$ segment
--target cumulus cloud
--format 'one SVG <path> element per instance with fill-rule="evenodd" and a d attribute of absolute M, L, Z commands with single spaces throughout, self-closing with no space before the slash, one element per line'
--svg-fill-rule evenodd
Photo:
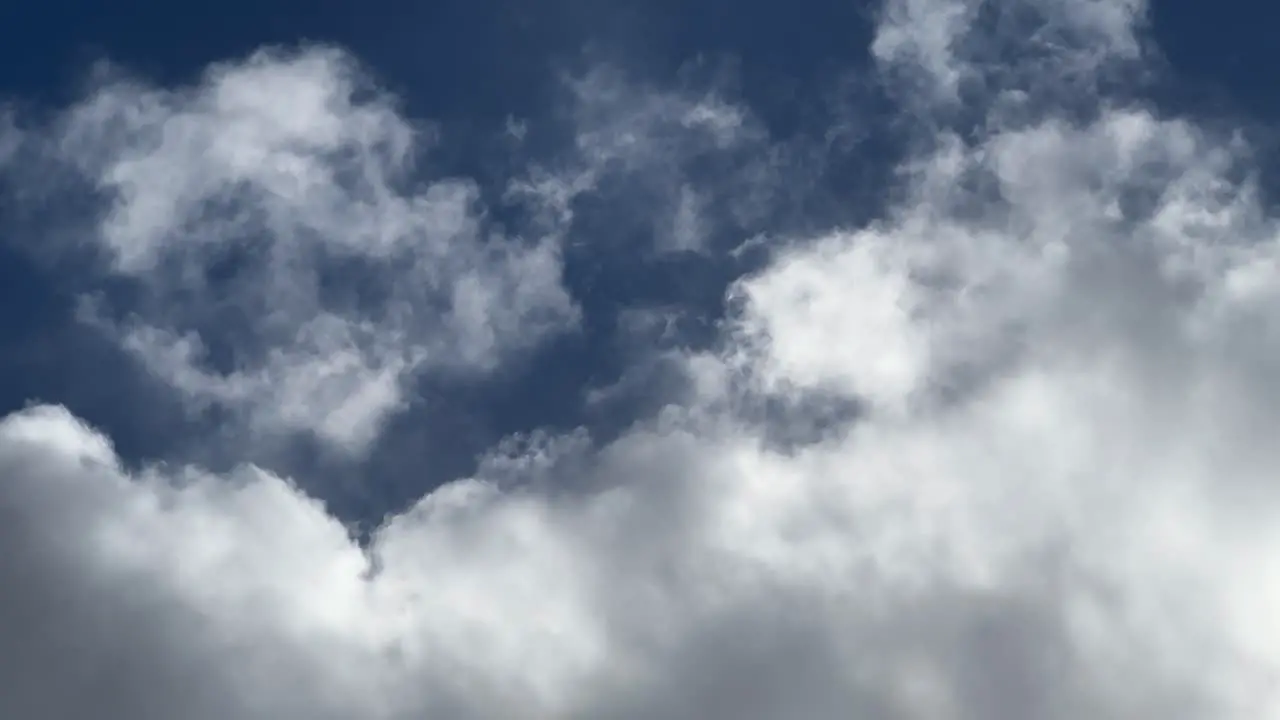
<path fill-rule="evenodd" d="M 88 220 L 90 245 L 101 248 L 112 277 L 131 289 L 124 303 L 119 293 L 93 296 L 84 313 L 197 406 L 216 404 L 241 417 L 255 434 L 303 431 L 355 453 L 368 448 L 387 416 L 402 405 L 412 377 L 429 370 L 490 372 L 507 357 L 575 324 L 578 310 L 560 283 L 560 239 L 554 230 L 532 237 L 506 236 L 489 221 L 479 189 L 472 180 L 448 178 L 423 181 L 415 171 L 428 155 L 432 129 L 411 124 L 346 55 L 333 50 L 309 49 L 297 52 L 261 51 L 243 62 L 213 66 L 194 87 L 157 89 L 107 70 L 90 97 L 66 111 L 31 154 L 70 171 L 93 191 L 103 209 Z"/>
<path fill-rule="evenodd" d="M 1277 449 L 1269 434 L 1280 406 L 1273 359 L 1280 356 L 1280 242 L 1249 175 L 1249 147 L 1177 118 L 1085 93 L 1064 109 L 992 80 L 982 132 L 942 108 L 900 170 L 897 198 L 874 222 L 793 239 L 730 291 L 732 311 L 713 350 L 675 353 L 691 388 L 685 400 L 602 445 L 581 433 L 514 438 L 494 449 L 473 476 L 439 488 L 377 529 L 364 545 L 289 480 L 250 465 L 223 477 L 189 467 L 124 468 L 107 438 L 58 407 L 36 406 L 0 421 L 0 531 L 10 552 L 0 562 L 4 640 L 0 708 L 15 717 L 196 718 L 837 718 L 1259 718 L 1278 714 L 1280 672 Z M 554 264 L 525 245 L 469 250 L 482 236 L 457 184 L 386 198 L 369 188 L 360 205 L 323 209 L 320 222 L 273 192 L 249 207 L 286 218 L 268 247 L 282 253 L 305 236 L 368 261 L 447 241 L 474 280 L 428 279 L 432 292 L 476 293 L 450 311 L 467 333 L 480 324 L 521 335 L 560 286 L 499 279 L 530 262 L 553 276 Z M 153 205 L 114 205 L 102 231 L 123 274 L 225 236 L 226 215 L 197 213 L 208 191 L 126 161 L 126 196 L 154 183 Z M 1047 57 L 1032 38 L 1033 66 L 1047 84 L 1094 93 L 1072 79 L 1086 56 L 1095 73 L 1131 60 L 1141 9 L 1129 2 L 1030 0 L 1016 4 L 1070 31 Z M 889 0 L 875 51 L 941 80 L 989 70 L 952 50 L 1002 26 L 976 26 L 977 4 Z M 289 135 L 276 161 L 199 159 L 247 190 L 293 162 L 338 183 L 374 146 L 349 140 L 336 159 L 292 158 L 302 140 Z M 321 408 L 279 402 L 289 382 L 319 401 L 314 368 L 267 364 L 270 411 L 322 424 Z M 328 333 L 365 333 L 375 349 L 453 334 L 414 334 L 405 318 L 342 325 Z M 798 442 L 772 442 L 776 424 L 819 414 L 814 397 L 848 404 Z M 150 90 L 151 103 L 178 104 L 202 118 L 218 95 L 206 88 L 184 96 Z M 366 132 L 362 111 L 387 120 L 377 104 L 335 118 L 328 139 Z M 248 136 L 285 131 L 244 91 Z M 157 215 L 182 215 L 192 233 L 142 231 Z M 923 86 L 907 110 L 936 107 L 935 86 Z M 350 218 L 368 212 L 396 229 L 374 231 Z M 146 346 L 187 350 L 174 335 Z M 206 298 L 178 310 L 180 320 L 203 309 Z M 153 289 L 176 277 L 142 274 Z M 341 92 L 314 102 L 344 108 Z M 790 411 L 756 412 L 776 400 Z M 180 352 L 170 367 L 194 367 Z M 402 297 L 415 310 L 431 299 Z M 1032 103 L 1010 116 L 1007 102 Z"/>

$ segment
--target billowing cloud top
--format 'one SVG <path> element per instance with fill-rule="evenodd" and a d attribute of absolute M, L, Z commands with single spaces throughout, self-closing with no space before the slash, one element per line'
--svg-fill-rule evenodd
<path fill-rule="evenodd" d="M 495 446 L 473 475 L 437 488 L 360 540 L 297 482 L 247 461 L 225 475 L 178 463 L 125 463 L 107 436 L 58 406 L 36 405 L 0 421 L 0 644 L 0 712 L 32 718 L 872 718 L 881 720 L 1280 717 L 1280 497 L 1276 490 L 1280 339 L 1280 240 L 1255 185 L 1248 144 L 1101 89 L 1143 63 L 1143 7 L 1135 0 L 887 0 L 871 51 L 910 136 L 890 200 L 870 223 L 796 234 L 772 226 L 806 181 L 786 146 L 723 93 L 646 88 L 605 69 L 573 81 L 575 142 L 554 160 L 528 164 L 491 195 L 481 182 L 430 176 L 430 129 L 412 124 L 340 51 L 267 52 L 211 69 L 197 86 L 166 90 L 107 75 L 89 97 L 44 126 L 19 123 L 5 135 L 11 185 L 55 175 L 40 191 L 87 208 L 73 235 L 98 258 L 85 288 L 85 316 L 190 404 L 255 437 L 303 434 L 351 456 L 368 452 L 420 379 L 496 374 L 552 336 L 576 332 L 581 312 L 562 267 L 570 244 L 589 243 L 600 253 L 627 252 L 590 213 L 602 203 L 654 241 L 647 254 L 697 254 L 726 266 L 763 245 L 767 261 L 730 285 L 714 342 L 669 344 L 663 356 L 686 380 L 677 400 L 605 441 L 547 430 Z M 628 308 L 636 324 L 662 324 L 665 310 Z"/>

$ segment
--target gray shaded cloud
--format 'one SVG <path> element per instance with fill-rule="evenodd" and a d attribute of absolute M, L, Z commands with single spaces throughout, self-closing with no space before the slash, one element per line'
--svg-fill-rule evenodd
<path fill-rule="evenodd" d="M 183 466 L 124 469 L 107 439 L 58 407 L 37 406 L 0 421 L 0 530 L 13 551 L 0 564 L 4 616 L 22 620 L 14 653 L 34 660 L 0 672 L 0 711 L 58 717 L 837 718 L 1254 718 L 1275 715 L 1280 662 L 1275 472 L 1280 454 L 1267 431 L 1276 425 L 1280 255 L 1275 226 L 1248 177 L 1248 146 L 1062 79 L 1132 61 L 1140 8 L 1129 3 L 1062 0 L 1017 3 L 1072 41 L 1030 63 L 1047 84 L 1084 91 L 1064 110 L 1040 95 L 1019 114 L 998 101 L 980 130 L 937 101 L 953 78 L 999 72 L 953 50 L 983 31 L 964 2 L 891 0 L 875 52 L 938 81 L 912 90 L 907 113 L 931 112 L 926 141 L 900 162 L 897 199 L 866 226 L 832 228 L 779 244 L 763 268 L 733 284 L 731 313 L 712 347 L 669 351 L 688 385 L 680 401 L 600 442 L 583 433 L 537 432 L 496 446 L 471 476 L 440 487 L 372 532 L 363 544 L 290 480 L 250 464 L 225 476 Z M 758 412 L 771 399 L 810 417 L 815 396 L 854 409 L 798 442 L 778 442 L 771 421 L 795 426 L 795 415 Z M 992 99 L 1022 102 L 1018 90 L 992 83 Z"/>

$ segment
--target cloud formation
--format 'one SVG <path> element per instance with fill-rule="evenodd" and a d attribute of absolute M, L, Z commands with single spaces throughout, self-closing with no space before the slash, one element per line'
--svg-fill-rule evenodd
<path fill-rule="evenodd" d="M 684 399 L 602 445 L 581 433 L 513 439 L 492 450 L 474 475 L 436 490 L 377 529 L 365 546 L 288 479 L 249 464 L 223 477 L 192 467 L 125 468 L 107 438 L 58 407 L 36 406 L 0 421 L 0 491 L 4 625 L 0 709 L 13 717 L 194 718 L 871 718 L 889 720 L 1068 718 L 1260 718 L 1278 714 L 1280 555 L 1275 361 L 1280 354 L 1280 242 L 1251 177 L 1247 144 L 1105 94 L 1092 81 L 1140 57 L 1142 6 L 1118 0 L 1021 0 L 1011 5 L 1040 32 L 1012 35 L 985 4 L 956 0 L 888 0 L 873 49 L 886 78 L 907 72 L 929 81 L 895 91 L 921 137 L 899 166 L 895 198 L 872 223 L 779 240 L 765 267 L 733 284 L 729 316 L 713 349 L 675 353 L 690 389 Z M 146 362 L 186 392 L 222 393 L 244 381 L 250 411 L 341 444 L 362 438 L 333 408 L 390 406 L 393 390 L 321 392 L 326 369 L 348 357 L 353 378 L 418 371 L 423 363 L 494 364 L 502 351 L 568 322 L 574 305 L 557 280 L 556 233 L 522 242 L 490 234 L 467 183 L 444 180 L 412 192 L 395 183 L 413 134 L 383 100 L 355 101 L 343 57 L 326 52 L 298 57 L 262 56 L 214 71 L 200 88 L 177 93 L 112 84 L 70 113 L 59 139 L 113 202 L 95 237 L 112 251 L 113 267 L 160 300 L 192 288 L 182 268 L 208 269 L 209 252 L 248 236 L 269 238 L 236 301 L 280 305 L 293 342 L 255 328 L 263 349 L 250 374 L 210 370 L 176 331 L 197 325 L 212 300 L 204 284 L 186 304 L 118 325 Z M 308 251 L 333 253 L 377 266 L 392 288 L 375 311 L 327 311 Z M 627 159 L 625 133 L 602 130 L 582 142 L 583 155 Z M 540 228 L 573 223 L 563 185 L 531 184 L 555 212 Z M 973 50 L 984 45 L 1025 52 L 1027 64 L 994 67 Z M 775 443 L 777 426 L 817 418 L 805 439 Z M 294 118 L 274 103 L 284 97 L 313 111 Z M 817 398 L 855 408 L 827 418 Z M 959 90 L 978 81 L 980 106 Z"/>
<path fill-rule="evenodd" d="M 507 237 L 489 221 L 476 183 L 465 179 L 421 180 L 414 167 L 429 159 L 430 127 L 414 127 L 342 52 L 310 48 L 300 52 L 262 51 L 240 63 L 215 66 L 193 87 L 165 91 L 108 74 L 89 97 L 64 113 L 38 154 L 68 167 L 94 190 L 103 209 L 86 234 L 103 250 L 112 275 L 131 289 L 133 301 L 122 307 L 101 296 L 86 311 L 158 375 L 198 404 L 217 404 L 244 418 L 255 435 L 308 430 L 327 443 L 358 453 L 368 448 L 388 415 L 403 406 L 411 378 L 427 369 L 490 372 L 510 353 L 528 349 L 549 335 L 573 328 L 578 310 L 560 283 L 560 240 L 553 231 L 536 237 Z"/>

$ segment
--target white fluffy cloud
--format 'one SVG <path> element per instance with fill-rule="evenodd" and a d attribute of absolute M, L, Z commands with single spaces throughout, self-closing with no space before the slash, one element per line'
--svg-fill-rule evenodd
<path fill-rule="evenodd" d="M 70 109 L 45 139 L 44 157 L 64 163 L 96 189 L 106 207 L 90 234 L 104 249 L 114 275 L 131 282 L 141 301 L 119 308 L 103 300 L 92 305 L 91 318 L 108 328 L 151 369 L 198 404 L 218 404 L 243 417 L 255 435 L 305 430 L 354 453 L 368 448 L 387 416 L 402 405 L 413 377 L 426 370 L 493 370 L 507 354 L 529 348 L 550 334 L 572 328 L 578 311 L 560 283 L 560 239 L 554 229 L 536 237 L 506 237 L 488 222 L 479 189 L 469 180 L 444 178 L 423 184 L 414 172 L 429 153 L 430 128 L 413 126 L 360 72 L 349 58 L 334 50 L 312 49 L 297 53 L 259 52 L 245 62 L 212 67 L 196 86 L 166 91 L 108 75 L 88 99 Z M 354 292 L 334 287 L 356 277 Z"/>
<path fill-rule="evenodd" d="M 939 131 L 901 166 L 902 193 L 875 223 L 788 242 L 762 271 L 739 281 L 720 348 L 682 359 L 699 392 L 601 448 L 578 434 L 503 444 L 473 477 L 444 486 L 383 525 L 361 549 L 336 520 L 284 479 L 250 466 L 223 478 L 192 468 L 124 469 L 106 438 L 57 407 L 35 407 L 0 421 L 0 455 L 1 619 L 0 710 L 15 717 L 192 718 L 876 718 L 886 720 L 1069 718 L 1254 718 L 1280 716 L 1280 535 L 1279 450 L 1269 434 L 1280 419 L 1280 236 L 1247 178 L 1248 147 L 1181 120 L 1099 102 L 1089 118 L 1071 120 L 1045 105 L 975 135 Z M 273 249 L 311 232 L 335 246 L 361 232 L 360 257 L 478 236 L 458 185 L 322 210 L 321 223 L 273 192 L 257 209 L 285 216 Z M 118 205 L 103 229 L 125 273 L 222 230 L 190 209 L 209 192 L 113 156 L 107 163 L 135 201 L 150 184 L 154 205 Z M 558 285 L 503 280 L 504 304 L 485 283 L 529 262 L 555 276 L 538 251 L 505 247 L 500 264 L 466 263 L 476 281 L 435 285 L 478 297 L 453 309 L 461 329 L 489 324 L 520 337 Z M 1040 0 L 1026 5 L 1081 31 L 1061 51 L 1063 72 L 1130 58 L 1132 3 Z M 937 78 L 985 71 L 937 49 L 974 28 L 949 20 L 972 10 L 960 3 L 891 1 L 878 49 L 911 37 L 933 49 L 913 61 Z M 809 392 L 856 401 L 860 415 L 807 443 L 780 447 L 768 441 L 770 419 L 745 410 L 762 397 L 803 398 Z M 273 394 L 262 410 L 321 424 L 320 407 L 280 402 L 292 392 L 315 397 L 315 369 L 284 360 L 260 365 Z M 208 173 L 268 184 L 287 163 L 214 157 Z M 387 120 L 377 104 L 338 118 L 322 137 L 353 138 Z M 232 92 L 254 135 L 292 132 L 268 121 L 255 87 Z M 384 349 L 421 335 L 378 323 L 342 326 Z M 193 234 L 154 234 L 154 216 L 181 214 Z M 209 113 L 207 88 L 194 97 L 147 96 Z M 346 140 L 341 168 L 367 150 L 365 140 Z M 396 229 L 377 232 L 352 218 L 368 212 Z M 1045 83 L 1061 82 L 1052 63 L 1037 59 Z M 271 150 L 296 158 L 297 137 Z M 1021 89 L 992 85 L 1004 100 Z M 255 82 L 279 81 L 276 67 Z"/>

